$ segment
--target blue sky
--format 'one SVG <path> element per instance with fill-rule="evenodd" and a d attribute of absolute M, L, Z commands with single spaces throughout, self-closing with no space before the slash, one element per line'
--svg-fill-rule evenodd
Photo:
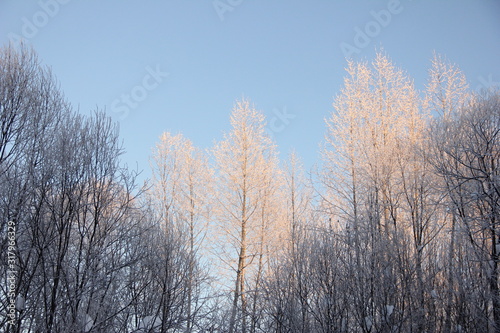
<path fill-rule="evenodd" d="M 229 128 L 229 115 L 236 99 L 247 97 L 268 117 L 269 129 L 277 143 L 283 159 L 293 147 L 302 158 L 307 169 L 319 161 L 319 146 L 325 132 L 324 118 L 333 110 L 332 103 L 342 86 L 346 53 L 358 60 L 371 60 L 377 48 L 383 48 L 396 65 L 407 71 L 419 89 L 423 89 L 433 51 L 442 54 L 461 67 L 473 88 L 500 84 L 500 0 L 386 0 L 382 1 L 298 0 L 184 0 L 150 1 L 45 0 L 35 1 L 0 0 L 0 31 L 1 45 L 21 37 L 35 48 L 44 64 L 50 66 L 68 100 L 83 113 L 89 113 L 98 108 L 103 109 L 118 122 L 126 151 L 123 160 L 130 166 L 144 171 L 144 177 L 149 175 L 148 157 L 162 131 L 181 132 L 201 148 L 210 148 Z"/>

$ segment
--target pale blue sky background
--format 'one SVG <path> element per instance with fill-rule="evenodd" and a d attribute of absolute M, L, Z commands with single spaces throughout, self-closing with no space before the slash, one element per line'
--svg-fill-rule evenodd
<path fill-rule="evenodd" d="M 150 1 L 44 0 L 38 1 L 0 0 L 0 44 L 5 45 L 12 34 L 23 36 L 35 49 L 43 62 L 51 67 L 69 101 L 85 113 L 102 107 L 119 123 L 126 152 L 124 162 L 145 170 L 144 177 L 149 175 L 148 156 L 162 131 L 181 132 L 199 147 L 208 148 L 229 129 L 229 114 L 236 99 L 246 96 L 265 113 L 269 123 L 274 118 L 274 135 L 283 159 L 293 147 L 303 159 L 308 169 L 319 161 L 319 146 L 325 131 L 324 119 L 332 110 L 333 99 L 342 86 L 346 62 L 340 46 L 343 42 L 359 48 L 354 58 L 372 60 L 375 48 L 382 47 L 397 65 L 407 71 L 415 80 L 417 88 L 423 89 L 433 51 L 443 54 L 462 68 L 474 88 L 500 84 L 500 0 L 400 0 L 399 6 L 392 1 L 288 0 L 190 0 Z M 125 106 L 121 95 L 134 93 L 140 100 L 125 118 L 117 108 Z M 356 31 L 367 29 L 372 36 L 365 46 L 355 42 Z M 398 9 L 380 25 L 373 14 L 393 7 Z M 158 84 L 147 75 L 156 69 L 170 74 L 161 78 Z M 295 116 L 281 121 L 278 115 L 288 114 Z"/>

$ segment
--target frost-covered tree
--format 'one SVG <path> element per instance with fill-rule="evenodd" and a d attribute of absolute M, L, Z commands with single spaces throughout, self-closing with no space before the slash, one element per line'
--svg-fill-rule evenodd
<path fill-rule="evenodd" d="M 2 49 L 0 54 L 0 121 L 2 126 L 0 176 L 2 182 L 0 208 L 2 232 L 6 232 L 7 220 L 16 227 L 14 252 L 15 256 L 14 296 L 17 303 L 15 325 L 8 323 L 8 317 L 3 316 L 0 322 L 3 331 L 10 332 L 34 331 L 41 332 L 123 332 L 135 329 L 131 319 L 137 316 L 134 308 L 141 296 L 131 293 L 135 281 L 128 278 L 142 260 L 155 257 L 158 253 L 148 253 L 137 240 L 144 239 L 147 230 L 142 222 L 146 212 L 141 209 L 136 198 L 142 191 L 135 188 L 135 175 L 121 166 L 119 158 L 123 151 L 119 143 L 117 126 L 100 111 L 89 117 L 77 114 L 65 100 L 49 70 L 41 65 L 32 50 L 22 46 Z M 0 282 L 0 309 L 5 314 L 12 297 L 5 282 Z M 5 277 L 7 268 L 6 257 L 2 256 L 1 274 Z M 6 243 L 3 237 L 0 246 L 6 251 Z"/>
<path fill-rule="evenodd" d="M 11 45 L 0 50 L 0 121 L 2 130 L 0 136 L 0 175 L 2 184 L 1 193 L 2 199 L 0 209 L 2 219 L 0 223 L 2 234 L 7 234 L 7 222 L 11 221 L 15 226 L 16 232 L 15 236 L 16 242 L 15 250 L 16 264 L 15 269 L 18 275 L 14 277 L 15 285 L 15 295 L 23 299 L 36 294 L 35 290 L 42 285 L 39 268 L 41 257 L 40 249 L 44 247 L 44 239 L 49 236 L 41 226 L 47 224 L 47 218 L 43 214 L 42 206 L 46 207 L 44 197 L 49 189 L 48 179 L 52 176 L 51 172 L 52 168 L 45 160 L 52 151 L 52 146 L 57 142 L 55 126 L 61 121 L 62 116 L 69 111 L 69 107 L 58 90 L 55 80 L 47 69 L 40 64 L 34 51 L 23 45 L 15 48 Z M 26 317 L 33 319 L 41 315 L 24 302 L 23 312 L 18 312 L 16 326 L 11 328 L 7 322 L 8 317 L 3 317 L 2 322 L 8 331 L 14 332 L 21 329 L 21 325 Z M 8 301 L 6 285 L 2 284 L 2 307 L 6 313 Z M 8 267 L 6 263 L 0 266 L 4 277 Z M 2 252 L 7 253 L 7 243 L 2 240 Z M 40 233 L 33 233 L 41 229 Z M 39 239 L 34 235 L 39 235 Z M 51 315 L 47 313 L 47 318 Z"/>
<path fill-rule="evenodd" d="M 433 138 L 435 145 L 435 164 L 438 174 L 443 178 L 452 214 L 452 230 L 456 235 L 452 234 L 450 253 L 448 286 L 449 290 L 447 302 L 445 327 L 448 331 L 454 323 L 470 331 L 478 329 L 500 332 L 500 303 L 499 278 L 500 233 L 498 229 L 498 222 L 500 218 L 500 103 L 500 93 L 496 90 L 479 95 L 474 95 L 461 107 L 438 120 L 433 129 Z M 474 318 L 475 325 L 468 321 L 470 317 Z M 459 261 L 452 260 L 462 253 Z"/>
<path fill-rule="evenodd" d="M 206 156 L 202 151 L 193 146 L 190 140 L 185 138 L 181 134 L 173 135 L 167 132 L 161 135 L 160 140 L 153 152 L 151 163 L 153 173 L 152 188 L 149 195 L 158 219 L 163 223 L 165 234 L 178 233 L 187 241 L 185 245 L 188 250 L 188 269 L 186 277 L 188 281 L 187 288 L 187 316 L 186 331 L 190 333 L 194 325 L 194 317 L 200 310 L 199 285 L 195 285 L 197 280 L 195 267 L 207 228 L 207 223 L 209 216 L 209 201 L 212 179 Z M 194 295 L 196 289 L 199 295 Z"/>
<path fill-rule="evenodd" d="M 321 206 L 335 223 L 340 223 L 338 232 L 344 232 L 346 244 L 349 248 L 347 269 L 353 277 L 352 295 L 354 299 L 353 315 L 358 326 L 365 331 L 390 329 L 397 321 L 408 320 L 416 327 L 423 327 L 425 314 L 421 312 L 424 292 L 424 278 L 421 272 L 423 264 L 423 252 L 438 230 L 433 218 L 435 210 L 431 181 L 427 176 L 430 168 L 423 155 L 425 139 L 423 135 L 426 124 L 426 117 L 411 79 L 401 70 L 395 67 L 385 55 L 378 53 L 372 64 L 349 62 L 343 89 L 334 102 L 335 111 L 327 121 L 326 145 L 323 154 L 325 165 L 321 178 L 326 190 Z M 391 312 L 390 321 L 385 315 L 388 308 L 412 308 L 408 317 L 398 311 Z M 401 294 L 399 286 L 406 283 L 410 289 L 419 289 L 419 298 L 414 294 Z M 413 278 L 414 268 L 408 262 L 409 257 L 417 263 L 417 279 Z M 419 287 L 413 285 L 416 280 Z"/>
<path fill-rule="evenodd" d="M 299 236 L 300 227 L 312 218 L 313 210 L 313 195 L 311 186 L 306 178 L 305 171 L 301 160 L 294 150 L 289 155 L 288 159 L 285 163 L 284 169 L 284 178 L 285 182 L 284 187 L 283 199 L 286 204 L 286 221 L 289 233 L 288 238 L 289 245 L 291 250 L 294 248 Z"/>
<path fill-rule="evenodd" d="M 446 179 L 439 175 L 443 159 L 443 134 L 453 118 L 458 114 L 470 97 L 466 78 L 459 68 L 442 56 L 434 55 L 429 72 L 429 81 L 424 101 L 424 106 L 433 118 L 427 129 L 428 134 L 427 155 L 434 168 L 434 186 L 441 196 L 439 202 L 441 209 L 435 213 L 441 215 L 442 231 L 438 237 L 442 245 L 441 258 L 446 258 L 446 262 L 441 263 L 446 272 L 446 278 L 441 281 L 437 280 L 435 284 L 442 285 L 443 291 L 444 307 L 438 308 L 436 321 L 445 332 L 450 332 L 458 325 L 464 326 L 467 317 L 462 310 L 465 299 L 461 297 L 455 297 L 463 292 L 456 291 L 465 289 L 462 273 L 470 262 L 469 251 L 466 246 L 467 242 L 457 223 L 457 219 L 461 212 L 453 202 L 453 196 L 449 195 L 450 189 Z M 459 167 L 458 161 L 447 160 L 457 168 Z M 459 260 L 459 253 L 468 260 Z"/>
<path fill-rule="evenodd" d="M 277 246 L 277 221 L 273 217 L 276 208 L 272 198 L 277 186 L 278 164 L 274 145 L 265 132 L 264 116 L 253 108 L 249 101 L 243 100 L 236 103 L 231 116 L 232 129 L 221 142 L 217 143 L 213 151 L 216 167 L 216 205 L 220 240 L 220 258 L 235 272 L 234 285 L 229 323 L 229 332 L 248 332 L 248 317 L 250 313 L 248 293 L 258 290 L 247 290 L 248 285 L 255 287 L 260 273 L 263 256 L 272 247 Z"/>

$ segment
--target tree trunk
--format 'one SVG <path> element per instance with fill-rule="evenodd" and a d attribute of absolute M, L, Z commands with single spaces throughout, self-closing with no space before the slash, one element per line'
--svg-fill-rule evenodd
<path fill-rule="evenodd" d="M 498 262 L 499 256 L 496 249 L 497 242 L 496 238 L 495 225 L 495 216 L 492 216 L 491 231 L 492 261 L 493 265 L 489 280 L 490 290 L 491 288 L 491 294 L 493 309 L 493 316 L 495 328 L 495 333 L 500 333 L 500 293 L 498 285 L 498 277 L 499 273 Z"/>
<path fill-rule="evenodd" d="M 243 216 L 241 227 L 241 243 L 239 256 L 235 288 L 232 309 L 230 322 L 229 333 L 233 333 L 235 328 L 236 315 L 238 302 L 238 298 L 241 298 L 242 314 L 242 325 L 241 332 L 246 333 L 246 310 L 245 287 L 246 246 L 246 210 L 245 205 L 242 210 Z M 243 197 L 245 201 L 245 194 Z"/>
<path fill-rule="evenodd" d="M 445 333 L 451 333 L 451 327 L 452 323 L 451 314 L 453 302 L 453 282 L 454 278 L 453 273 L 453 264 L 455 240 L 455 227 L 456 221 L 455 212 L 453 210 L 451 235 L 449 252 L 448 263 L 449 270 L 448 275 L 448 282 L 447 280 L 448 288 L 447 299 L 446 310 L 445 312 L 446 316 L 444 328 Z"/>

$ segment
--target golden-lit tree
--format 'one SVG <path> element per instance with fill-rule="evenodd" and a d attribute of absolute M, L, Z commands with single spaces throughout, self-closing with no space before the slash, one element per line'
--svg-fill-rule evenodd
<path fill-rule="evenodd" d="M 213 150 L 216 166 L 216 200 L 217 218 L 222 241 L 221 258 L 235 271 L 235 277 L 229 326 L 229 332 L 240 331 L 245 333 L 248 329 L 247 321 L 250 311 L 248 305 L 247 288 L 250 280 L 247 273 L 254 272 L 254 282 L 258 285 L 265 253 L 276 240 L 276 204 L 273 196 L 279 186 L 279 173 L 277 167 L 278 163 L 274 145 L 265 132 L 264 116 L 253 108 L 247 100 L 237 102 L 231 115 L 232 130 L 217 144 Z"/>

